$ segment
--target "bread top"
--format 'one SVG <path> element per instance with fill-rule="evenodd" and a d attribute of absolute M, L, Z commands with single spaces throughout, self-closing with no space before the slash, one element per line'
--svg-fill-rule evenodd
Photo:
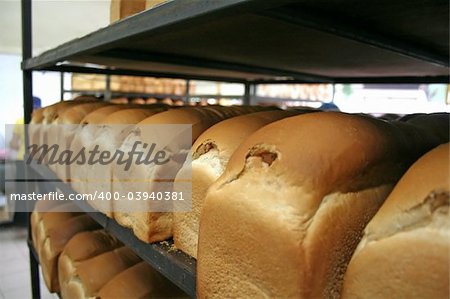
<path fill-rule="evenodd" d="M 291 116 L 300 114 L 292 110 L 291 112 L 279 110 L 274 111 L 269 111 L 257 112 L 234 117 L 220 122 L 211 127 L 201 134 L 195 142 L 193 146 L 193 158 L 194 160 L 213 149 L 217 150 L 221 160 L 226 164 L 229 158 L 244 139 L 260 128 L 274 121 Z"/>
<path fill-rule="evenodd" d="M 122 243 L 102 229 L 98 230 L 92 231 L 87 231 L 79 233 L 72 238 L 65 246 L 63 254 L 67 256 L 74 262 L 82 261 L 96 256 L 103 253 L 123 246 Z"/>
<path fill-rule="evenodd" d="M 94 229 L 99 229 L 100 225 L 87 214 L 83 214 L 75 217 L 71 217 L 59 225 L 48 231 L 48 237 L 50 241 L 50 251 L 54 254 L 59 254 L 67 243 L 77 232 Z"/>
<path fill-rule="evenodd" d="M 82 283 L 86 296 L 93 296 L 111 279 L 117 274 L 141 261 L 137 255 L 135 255 L 133 251 L 125 246 L 103 253 L 94 257 L 81 262 L 80 263 L 77 268 L 78 277 Z"/>
<path fill-rule="evenodd" d="M 141 108 L 136 108 L 124 109 L 113 113 L 107 116 L 103 121 L 104 124 L 135 124 L 139 122 L 148 117 L 160 112 L 165 111 L 163 107 L 162 108 L 148 109 L 149 108 L 139 107 Z"/>
<path fill-rule="evenodd" d="M 80 124 L 84 125 L 85 124 L 101 124 L 104 118 L 105 119 L 109 115 L 114 112 L 119 111 L 125 108 L 121 105 L 107 105 L 109 106 L 102 107 L 90 112 L 81 120 Z"/>
<path fill-rule="evenodd" d="M 388 237 L 402 231 L 420 228 L 427 226 L 434 229 L 448 231 L 449 224 L 448 219 L 450 200 L 450 143 L 438 146 L 424 155 L 412 165 L 400 180 L 375 216 L 374 216 L 365 229 L 365 234 L 359 248 L 360 249 L 368 242 Z"/>
<path fill-rule="evenodd" d="M 407 120 L 408 123 L 421 127 L 427 131 L 436 135 L 440 139 L 441 143 L 445 143 L 449 142 L 450 134 L 450 113 L 433 113 L 431 114 L 420 114 Z"/>
<path fill-rule="evenodd" d="M 84 95 L 80 95 L 71 99 L 71 101 L 76 102 L 82 102 L 95 101 L 99 101 L 99 98 L 95 97 L 96 96 Z"/>
<path fill-rule="evenodd" d="M 225 183 L 230 183 L 249 173 L 249 177 L 258 173 L 283 182 L 291 186 L 296 186 L 311 194 L 315 194 L 314 199 L 320 202 L 324 195 L 336 192 L 347 193 L 381 185 L 394 183 L 415 159 L 427 150 L 425 145 L 421 148 L 422 152 L 418 152 L 418 147 L 412 149 L 401 129 L 387 122 L 370 117 L 334 112 L 319 112 L 291 117 L 272 123 L 255 132 L 238 148 L 232 156 L 225 172 L 216 183 L 217 188 Z"/>
<path fill-rule="evenodd" d="M 275 106 L 255 106 L 241 105 L 239 106 L 230 106 L 231 108 L 241 112 L 244 113 L 252 113 L 264 111 L 281 110 L 281 109 Z"/>
<path fill-rule="evenodd" d="M 92 98 L 93 97 L 88 97 L 88 98 L 81 100 L 74 101 L 74 100 L 58 102 L 49 106 L 45 107 L 45 109 L 43 112 L 44 117 L 42 123 L 45 124 L 50 124 L 57 120 L 58 119 L 60 114 L 70 107 L 86 103 L 97 102 L 99 102 L 97 100 Z"/>
<path fill-rule="evenodd" d="M 219 114 L 210 109 L 205 109 L 193 107 L 189 107 L 185 108 L 181 108 L 167 111 L 159 113 L 149 117 L 138 123 L 138 125 L 165 124 L 188 124 L 192 125 L 192 137 L 193 141 L 205 130 L 214 124 L 221 120 L 225 118 L 225 116 L 219 116 Z"/>
<path fill-rule="evenodd" d="M 81 102 L 66 101 L 64 102 L 59 102 L 46 107 L 44 111 L 43 112 L 43 117 L 44 115 L 42 122 L 44 124 L 50 124 L 54 122 L 54 121 L 58 119 L 60 113 L 64 112 L 64 110 L 74 105 L 77 105 L 83 103 Z"/>
<path fill-rule="evenodd" d="M 106 102 L 93 102 L 91 103 L 85 103 L 69 107 L 59 114 L 59 116 L 55 123 L 60 124 L 79 124 L 84 117 L 91 112 L 104 106 L 113 105 Z"/>

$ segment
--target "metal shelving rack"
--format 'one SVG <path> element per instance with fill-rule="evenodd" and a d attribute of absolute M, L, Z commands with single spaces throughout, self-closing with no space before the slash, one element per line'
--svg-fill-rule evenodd
<path fill-rule="evenodd" d="M 146 97 L 161 98 L 169 98 L 177 100 L 183 100 L 186 104 L 189 103 L 192 98 L 213 98 L 217 99 L 221 98 L 230 99 L 243 99 L 244 95 L 233 95 L 211 94 L 192 94 L 190 91 L 190 79 L 184 79 L 185 81 L 186 88 L 183 94 L 176 94 L 154 93 L 136 92 L 132 92 L 112 91 L 110 87 L 110 75 L 106 75 L 105 86 L 107 87 L 103 90 L 90 90 L 64 89 L 64 72 L 60 72 L 60 92 L 61 90 L 60 97 L 62 101 L 64 98 L 64 94 L 69 93 L 80 93 L 85 95 L 102 96 L 108 101 L 115 97 L 121 97 L 121 96 L 130 98 L 131 97 Z"/>
<path fill-rule="evenodd" d="M 449 83 L 449 4 L 447 0 L 398 0 L 362 1 L 348 0 L 331 1 L 319 0 L 205 0 L 173 1 L 125 19 L 81 38 L 72 41 L 32 58 L 31 0 L 22 0 L 23 72 L 24 114 L 26 123 L 30 120 L 32 109 L 32 71 L 49 71 L 144 76 L 240 83 L 245 85 L 244 103 L 248 104 L 257 84 L 280 83 Z M 34 298 L 39 297 L 38 269 L 37 262 L 30 250 L 30 257 Z M 135 242 L 132 235 L 125 242 L 137 252 L 144 255 L 149 246 Z M 158 259 L 144 258 L 164 273 L 164 269 L 174 267 L 175 261 L 159 264 Z M 190 281 L 189 294 L 195 296 L 195 271 Z M 126 235 L 118 229 L 110 230 L 120 238 Z M 79 66 L 87 62 L 90 66 Z M 161 254 L 167 257 L 168 251 Z"/>

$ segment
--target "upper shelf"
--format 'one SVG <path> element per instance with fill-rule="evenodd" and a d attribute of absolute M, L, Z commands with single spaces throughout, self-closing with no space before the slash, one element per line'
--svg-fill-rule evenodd
<path fill-rule="evenodd" d="M 209 78 L 230 81 L 270 82 L 274 80 L 291 80 L 301 82 L 448 82 L 449 68 L 449 4 L 447 0 L 383 0 L 375 1 L 341 0 L 176 0 L 125 19 L 81 38 L 69 42 L 23 62 L 22 67 L 29 70 L 77 70 L 86 72 L 144 74 L 148 75 L 205 79 Z M 82 68 L 69 66 L 80 63 L 91 63 L 104 66 L 99 68 Z"/>

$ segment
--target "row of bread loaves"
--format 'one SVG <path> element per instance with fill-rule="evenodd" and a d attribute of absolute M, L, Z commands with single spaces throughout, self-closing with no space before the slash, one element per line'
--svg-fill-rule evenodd
<path fill-rule="evenodd" d="M 197 260 L 197 291 L 200 298 L 244 297 L 257 298 L 275 297 L 290 298 L 339 298 L 345 272 L 367 224 L 377 212 L 398 181 L 409 167 L 422 155 L 442 142 L 448 134 L 448 126 L 427 128 L 405 122 L 387 122 L 367 116 L 330 112 L 320 112 L 286 118 L 265 126 L 248 137 L 232 155 L 222 175 L 208 190 L 200 212 L 200 218 Z M 433 245 L 429 244 L 427 248 L 434 251 Z"/>

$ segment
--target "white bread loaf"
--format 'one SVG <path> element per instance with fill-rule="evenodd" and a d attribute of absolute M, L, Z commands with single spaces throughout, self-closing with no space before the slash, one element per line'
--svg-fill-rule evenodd
<path fill-rule="evenodd" d="M 75 153 L 77 153 L 84 148 L 87 153 L 90 149 L 87 145 L 92 142 L 99 125 L 109 115 L 124 108 L 122 105 L 109 105 L 111 106 L 102 107 L 93 111 L 88 114 L 81 120 L 79 128 L 77 128 L 72 141 L 71 140 L 70 149 Z M 79 193 L 86 193 L 84 188 L 87 169 L 87 163 L 79 165 L 75 163 L 69 165 L 68 170 L 68 175 L 71 179 L 71 185 L 73 189 Z"/>
<path fill-rule="evenodd" d="M 202 108 L 180 108 L 160 113 L 150 117 L 137 124 L 137 129 L 133 130 L 125 139 L 120 149 L 125 152 L 129 151 L 136 142 L 146 142 L 151 143 L 156 141 L 157 150 L 164 148 L 173 136 L 164 132 L 158 132 L 161 136 L 155 139 L 153 135 L 146 133 L 145 126 L 149 125 L 170 124 L 183 124 L 192 125 L 192 143 L 205 130 L 220 121 L 236 115 L 248 113 L 246 110 L 229 107 L 206 107 Z M 173 153 L 167 164 L 157 166 L 135 165 L 126 172 L 122 167 L 113 166 L 113 191 L 125 196 L 130 192 L 143 192 L 172 191 L 170 183 L 163 186 L 154 180 L 162 177 L 174 179 L 186 157 L 190 148 L 178 153 Z M 132 202 L 134 209 L 140 208 L 140 212 L 127 212 L 127 206 L 131 203 L 127 200 L 113 201 L 114 217 L 122 226 L 132 227 L 135 235 L 144 242 L 153 242 L 165 240 L 172 236 L 172 212 L 145 212 L 152 210 L 151 207 L 154 203 L 150 201 Z M 138 182 L 130 182 L 130 179 L 140 178 Z M 164 188 L 164 190 L 157 189 Z"/>
<path fill-rule="evenodd" d="M 62 299 L 63 298 L 67 298 L 67 288 L 71 278 L 76 276 L 76 269 L 81 262 L 123 246 L 117 239 L 109 234 L 104 230 L 96 230 L 94 231 L 89 231 L 81 232 L 74 236 L 66 245 L 59 258 L 58 265 L 58 274 Z"/>
<path fill-rule="evenodd" d="M 103 120 L 103 127 L 96 132 L 92 143 L 87 146 L 92 149 L 94 145 L 99 145 L 99 151 L 106 151 L 113 153 L 118 149 L 131 129 L 133 124 L 135 124 L 150 116 L 162 111 L 165 107 L 155 107 L 151 106 L 146 108 L 141 106 L 140 108 L 127 109 L 113 113 Z M 84 177 L 88 183 L 83 184 L 82 192 L 93 194 L 96 192 L 105 194 L 112 191 L 112 164 L 102 165 L 95 164 L 93 165 L 84 165 L 86 175 Z M 95 208 L 112 218 L 113 209 L 111 201 L 105 200 L 96 200 L 88 202 Z"/>
<path fill-rule="evenodd" d="M 142 299 L 149 298 L 189 298 L 186 294 L 175 285 L 145 262 L 141 262 L 133 266 L 118 274 L 105 285 L 101 289 L 98 294 L 98 298 L 105 299 L 111 299 L 115 298 L 119 299 L 126 298 L 138 298 Z"/>
<path fill-rule="evenodd" d="M 95 101 L 68 101 L 64 102 L 60 102 L 47 107 L 43 113 L 44 115 L 43 125 L 41 129 L 41 145 L 47 145 L 50 147 L 55 144 L 59 145 L 61 151 L 64 144 L 60 139 L 59 131 L 63 131 L 58 124 L 68 124 L 71 122 L 67 122 L 67 117 L 62 117 L 65 115 L 66 111 L 78 106 L 82 106 L 88 104 L 98 105 L 101 102 Z M 45 158 L 45 163 L 49 163 L 50 158 L 48 154 Z M 55 165 L 48 165 L 52 170 L 56 171 Z"/>
<path fill-rule="evenodd" d="M 59 102 L 51 105 L 44 108 L 43 114 L 43 118 L 40 125 L 37 133 L 38 137 L 36 139 L 38 140 L 37 145 L 45 145 L 49 144 L 48 135 L 53 123 L 56 123 L 58 119 L 60 114 L 61 114 L 67 109 L 74 106 L 86 103 L 86 101 L 63 101 L 65 102 Z M 44 163 L 48 163 L 49 157 L 47 156 L 43 159 Z"/>
<path fill-rule="evenodd" d="M 160 213 L 156 215 L 154 221 L 145 218 L 151 213 L 141 212 L 125 212 L 128 201 L 121 200 L 113 202 L 114 217 L 121 225 L 132 228 L 137 237 L 144 241 L 151 242 L 162 240 L 171 237 L 171 222 L 172 218 L 170 213 Z M 217 111 L 208 110 L 197 108 L 182 108 L 168 111 L 147 118 L 137 124 L 137 127 L 154 124 L 192 124 L 192 139 L 194 140 L 205 130 L 212 125 L 220 120 L 223 116 L 219 116 Z M 135 165 L 126 172 L 122 166 L 113 165 L 113 192 L 118 192 L 125 195 L 129 192 L 140 191 L 151 191 L 153 187 L 152 177 L 154 177 L 155 167 L 140 166 Z M 125 152 L 129 151 L 133 144 L 138 141 L 143 141 L 143 137 L 133 131 L 125 139 L 120 149 Z M 146 180 L 134 183 L 127 180 L 130 178 L 145 178 Z M 156 235 L 151 239 L 150 235 Z M 145 211 L 146 207 L 142 209 Z"/>
<path fill-rule="evenodd" d="M 76 100 L 62 101 L 58 102 L 48 106 L 41 108 L 43 109 L 42 113 L 43 117 L 41 121 L 44 128 L 48 128 L 47 124 L 48 126 L 58 120 L 60 114 L 64 112 L 64 110 L 72 106 L 93 102 L 99 101 L 95 98 L 90 97 L 85 99 L 74 101 Z M 43 130 L 40 135 L 40 144 L 43 144 L 45 138 L 44 137 L 45 130 Z"/>
<path fill-rule="evenodd" d="M 66 109 L 53 124 L 48 131 L 48 139 L 49 145 L 58 144 L 60 148 L 58 152 L 60 155 L 63 150 L 70 150 L 70 146 L 75 134 L 78 131 L 80 123 L 86 115 L 93 111 L 112 104 L 104 102 L 92 102 L 78 105 L 74 105 Z M 69 168 L 68 164 L 58 164 L 50 164 L 50 168 L 55 171 L 58 178 L 65 182 L 70 182 Z"/>
<path fill-rule="evenodd" d="M 343 274 L 365 226 L 381 205 L 397 181 L 410 164 L 423 152 L 427 150 L 428 144 L 412 147 L 413 141 L 407 141 L 402 129 L 386 122 L 369 117 L 332 112 L 320 112 L 292 117 L 272 123 L 255 132 L 237 149 L 231 158 L 224 173 L 210 188 L 205 199 L 201 213 L 197 267 L 197 291 L 200 298 L 242 297 L 265 298 L 275 297 L 288 298 L 335 298 L 339 296 Z"/>
<path fill-rule="evenodd" d="M 87 214 L 71 217 L 66 220 L 58 221 L 53 221 L 54 224 L 51 228 L 46 230 L 47 233 L 40 248 L 39 254 L 39 258 L 45 283 L 50 292 L 59 292 L 59 286 L 57 268 L 57 263 L 60 253 L 62 252 L 65 245 L 74 235 L 81 231 L 97 229 L 101 227 L 89 216 Z M 59 213 L 52 213 L 53 215 L 66 213 L 61 212 Z M 43 220 L 45 226 L 46 221 L 45 217 Z"/>
<path fill-rule="evenodd" d="M 69 299 L 96 298 L 98 292 L 108 281 L 121 272 L 141 261 L 129 248 L 124 246 L 117 249 L 103 253 L 92 258 L 83 261 L 76 265 L 75 275 L 70 278 L 66 286 L 65 293 L 66 294 L 65 299 Z"/>
<path fill-rule="evenodd" d="M 235 117 L 225 120 L 211 127 L 201 134 L 192 147 L 192 162 L 190 159 L 177 174 L 176 180 L 192 180 L 192 212 L 179 212 L 173 214 L 173 235 L 175 246 L 196 259 L 197 256 L 198 230 L 200 213 L 203 201 L 207 190 L 217 179 L 223 172 L 227 164 L 230 157 L 236 149 L 247 137 L 258 129 L 274 121 L 291 116 L 297 115 L 301 112 L 292 111 L 290 112 L 279 110 L 273 111 L 263 111 Z M 184 193 L 186 197 L 190 190 L 184 190 L 186 185 L 183 183 L 180 184 L 174 183 L 174 191 Z"/>
<path fill-rule="evenodd" d="M 341 298 L 449 298 L 449 256 L 450 224 L 449 219 L 450 191 L 450 147 L 448 143 L 432 150 L 419 159 L 405 174 L 398 183 L 383 205 L 364 230 L 364 235 L 352 257 L 345 275 L 343 289 Z"/>
<path fill-rule="evenodd" d="M 40 235 L 39 230 L 42 225 L 42 219 L 45 212 L 50 210 L 56 206 L 54 202 L 46 200 L 47 196 L 45 194 L 42 201 L 37 201 L 31 214 L 30 219 L 30 226 L 33 246 L 36 252 L 39 253 L 41 243 L 43 239 Z"/>
<path fill-rule="evenodd" d="M 101 128 L 100 124 L 106 124 L 107 119 L 111 119 L 111 115 L 115 113 L 123 110 L 140 108 L 141 110 L 145 107 L 159 112 L 162 108 L 150 106 L 134 105 L 110 105 L 95 110 L 86 115 L 81 121 L 79 126 L 76 131 L 70 145 L 70 149 L 77 154 L 83 147 L 86 153 L 94 148 L 89 145 L 96 144 L 95 138 L 97 135 L 97 131 Z M 74 190 L 80 193 L 87 193 L 86 183 L 87 173 L 90 165 L 86 163 L 79 165 L 75 163 L 70 165 L 68 174 L 71 179 L 71 184 Z"/>
<path fill-rule="evenodd" d="M 63 203 L 65 204 L 56 203 L 56 204 L 50 201 L 41 201 L 36 204 L 35 209 L 32 214 L 31 220 L 33 241 L 34 246 L 39 256 L 40 256 L 40 252 L 44 242 L 48 235 L 48 232 L 59 225 L 63 222 L 69 219 L 83 214 L 76 206 L 74 203 Z M 64 212 L 66 211 L 72 211 L 70 212 Z"/>

